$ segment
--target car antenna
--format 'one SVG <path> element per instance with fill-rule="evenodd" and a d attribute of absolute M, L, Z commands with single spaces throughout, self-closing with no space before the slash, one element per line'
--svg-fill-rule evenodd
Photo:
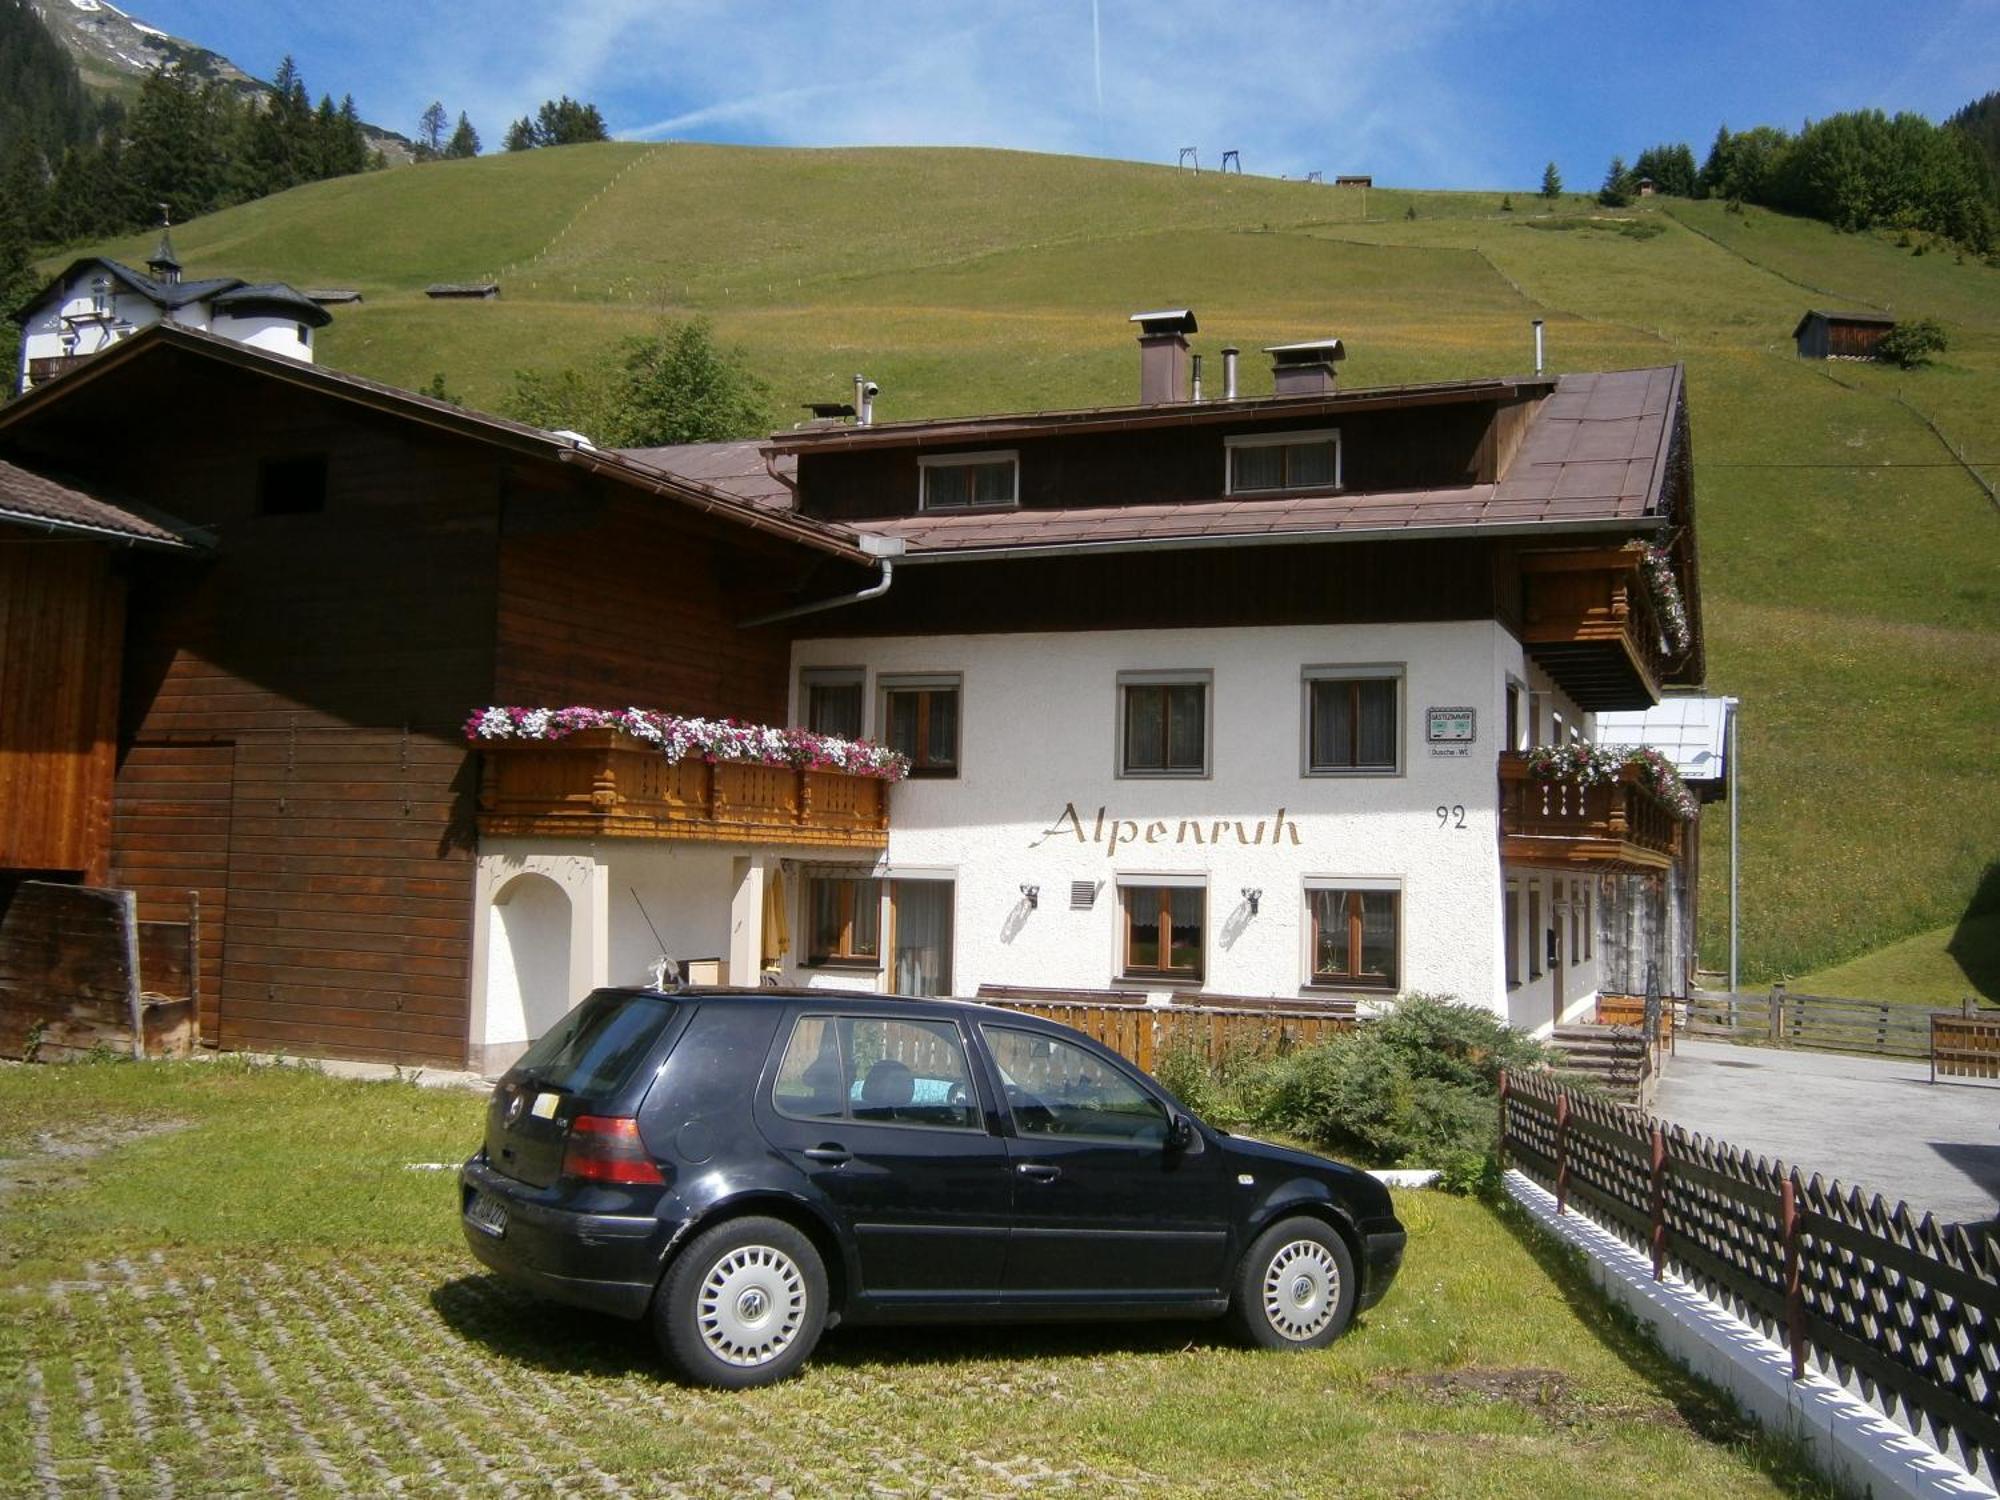
<path fill-rule="evenodd" d="M 679 963 L 668 955 L 664 942 L 637 892 L 635 887 L 627 887 L 655 939 L 660 957 L 653 966 L 654 989 L 666 990 L 670 985 L 677 990 L 682 987 L 682 972 Z"/>

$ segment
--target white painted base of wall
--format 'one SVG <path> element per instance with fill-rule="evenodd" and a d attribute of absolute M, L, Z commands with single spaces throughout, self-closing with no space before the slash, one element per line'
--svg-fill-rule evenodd
<path fill-rule="evenodd" d="M 1508 1193 L 1552 1235 L 1585 1253 L 1594 1279 L 1605 1293 L 1648 1324 L 1666 1352 L 1697 1375 L 1729 1393 L 1745 1411 L 1769 1431 L 1790 1432 L 1803 1443 L 1818 1470 L 1852 1493 L 1881 1497 L 1996 1497 L 1996 1490 L 1837 1383 L 1816 1374 L 1794 1383 L 1787 1351 L 1673 1274 L 1655 1283 L 1650 1258 L 1578 1213 L 1557 1214 L 1554 1197 L 1519 1171 L 1505 1176 Z"/>

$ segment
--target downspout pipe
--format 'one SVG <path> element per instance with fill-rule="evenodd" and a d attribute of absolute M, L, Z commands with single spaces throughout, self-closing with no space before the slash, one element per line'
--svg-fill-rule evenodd
<path fill-rule="evenodd" d="M 862 549 L 875 557 L 880 571 L 876 582 L 858 591 L 782 610 L 739 622 L 739 628 L 753 628 L 807 615 L 864 602 L 887 595 L 893 583 L 895 562 L 903 553 L 905 545 L 903 538 L 864 535 L 859 539 Z"/>

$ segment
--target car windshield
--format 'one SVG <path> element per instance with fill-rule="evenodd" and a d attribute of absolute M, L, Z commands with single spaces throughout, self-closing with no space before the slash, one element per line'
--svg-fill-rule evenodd
<path fill-rule="evenodd" d="M 599 1098 L 619 1093 L 673 1016 L 675 1001 L 658 995 L 597 990 L 534 1043 L 515 1068 L 543 1087 L 564 1091 L 586 1098 Z"/>

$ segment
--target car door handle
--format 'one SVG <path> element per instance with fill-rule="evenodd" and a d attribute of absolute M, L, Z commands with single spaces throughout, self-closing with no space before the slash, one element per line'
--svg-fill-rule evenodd
<path fill-rule="evenodd" d="M 1023 1177 L 1035 1182 L 1053 1182 L 1061 1176 L 1061 1167 L 1044 1163 L 1022 1163 L 1017 1165 L 1017 1172 Z"/>
<path fill-rule="evenodd" d="M 842 1146 L 830 1143 L 822 1146 L 804 1149 L 802 1154 L 810 1160 L 824 1164 L 838 1166 L 851 1160 L 851 1153 Z"/>

